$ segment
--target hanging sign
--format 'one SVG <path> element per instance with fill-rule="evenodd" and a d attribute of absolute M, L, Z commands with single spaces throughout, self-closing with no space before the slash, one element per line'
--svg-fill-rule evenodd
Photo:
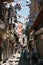
<path fill-rule="evenodd" d="M 0 24 L 0 28 L 3 29 L 5 29 L 5 24 Z"/>

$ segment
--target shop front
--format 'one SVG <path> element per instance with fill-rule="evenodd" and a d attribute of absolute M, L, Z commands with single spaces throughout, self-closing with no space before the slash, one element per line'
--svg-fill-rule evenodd
<path fill-rule="evenodd" d="M 32 27 L 35 29 L 36 42 L 37 53 L 38 53 L 39 58 L 43 59 L 43 9 L 42 9 L 36 19 Z"/>
<path fill-rule="evenodd" d="M 2 36 L 4 32 L 5 28 L 5 25 L 1 19 L 0 20 L 0 61 L 2 61 L 3 57 L 2 59 L 3 49 L 3 40 Z"/>
<path fill-rule="evenodd" d="M 7 32 L 4 32 L 2 36 L 3 40 L 3 62 L 5 62 L 8 58 L 12 56 L 13 52 L 13 48 L 12 44 L 13 46 L 13 41 L 14 37 L 13 36 L 15 35 L 11 34 L 8 30 Z"/>
<path fill-rule="evenodd" d="M 41 28 L 36 32 L 35 33 L 37 36 L 37 41 L 36 45 L 39 58 L 43 59 L 43 27 Z"/>
<path fill-rule="evenodd" d="M 34 23 L 30 29 L 29 31 L 29 34 L 31 34 L 30 36 L 31 36 L 31 38 L 34 38 L 35 43 L 37 51 L 39 58 L 43 59 L 43 8 L 38 15 L 35 21 L 34 21 Z M 34 34 L 31 34 L 34 29 Z M 34 37 L 33 37 L 34 36 Z M 29 37 L 30 38 L 30 37 Z"/>

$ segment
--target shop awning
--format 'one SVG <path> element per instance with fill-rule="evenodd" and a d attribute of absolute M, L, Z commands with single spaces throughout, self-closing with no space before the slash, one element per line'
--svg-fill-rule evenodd
<path fill-rule="evenodd" d="M 3 0 L 3 2 L 13 2 L 15 0 Z"/>

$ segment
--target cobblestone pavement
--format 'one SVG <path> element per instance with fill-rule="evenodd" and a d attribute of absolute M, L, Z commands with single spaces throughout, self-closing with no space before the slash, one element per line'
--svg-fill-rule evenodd
<path fill-rule="evenodd" d="M 29 62 L 29 60 L 28 60 L 24 58 L 23 59 L 23 54 L 17 53 L 12 56 L 14 57 L 9 58 L 6 62 L 6 63 L 1 64 L 3 65 L 30 65 Z"/>

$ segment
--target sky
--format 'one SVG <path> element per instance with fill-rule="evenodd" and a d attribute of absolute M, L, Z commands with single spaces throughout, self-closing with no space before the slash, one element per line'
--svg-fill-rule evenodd
<path fill-rule="evenodd" d="M 22 0 L 22 6 L 24 6 L 20 11 L 16 11 L 18 12 L 16 13 L 20 15 L 24 17 L 19 18 L 20 17 L 17 17 L 18 21 L 19 21 L 23 23 L 25 23 L 26 22 L 24 16 L 25 17 L 31 13 L 29 12 L 30 10 L 28 6 L 26 6 L 27 2 L 26 4 L 26 0 Z M 28 0 L 28 1 L 29 1 L 30 0 Z"/>
<path fill-rule="evenodd" d="M 19 21 L 23 23 L 27 22 L 26 21 L 25 18 L 30 14 L 30 10 L 29 6 L 25 6 L 27 5 L 26 1 L 30 2 L 29 1 L 31 0 L 14 0 L 15 3 L 22 1 L 22 7 L 20 11 L 17 10 L 17 13 L 18 14 L 23 17 L 19 17 L 17 14 L 17 19 Z M 14 5 L 16 4 L 12 3 L 13 6 L 16 6 Z M 6 6 L 9 7 L 9 4 Z"/>

